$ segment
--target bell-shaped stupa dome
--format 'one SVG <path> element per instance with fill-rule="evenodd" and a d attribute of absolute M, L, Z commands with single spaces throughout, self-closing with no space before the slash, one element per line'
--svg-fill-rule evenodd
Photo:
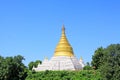
<path fill-rule="evenodd" d="M 65 28 L 63 24 L 62 30 L 62 34 L 59 42 L 57 46 L 56 47 L 55 51 L 54 56 L 74 56 L 73 50 L 66 37 L 65 30 Z"/>

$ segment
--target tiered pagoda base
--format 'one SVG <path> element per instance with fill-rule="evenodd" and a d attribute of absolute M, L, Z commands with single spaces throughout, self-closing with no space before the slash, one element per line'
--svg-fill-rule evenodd
<path fill-rule="evenodd" d="M 38 71 L 51 70 L 81 70 L 82 68 L 82 66 L 80 62 L 79 63 L 79 59 L 78 61 L 77 58 L 73 56 L 72 57 L 64 56 L 54 56 L 50 59 L 52 60 L 49 60 L 46 58 L 41 65 L 40 63 L 37 68 L 33 68 L 33 70 Z"/>

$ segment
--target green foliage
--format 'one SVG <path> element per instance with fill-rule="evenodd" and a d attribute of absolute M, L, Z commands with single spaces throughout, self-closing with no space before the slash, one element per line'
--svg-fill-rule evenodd
<path fill-rule="evenodd" d="M 4 58 L 0 56 L 0 80 L 25 80 L 25 79 L 27 75 L 27 73 L 26 68 L 22 62 L 23 59 L 24 61 L 24 58 L 22 56 L 18 55 L 19 56 L 9 57 Z"/>
<path fill-rule="evenodd" d="M 88 61 L 86 66 L 84 66 L 83 70 L 93 70 L 93 69 L 90 64 Z"/>
<path fill-rule="evenodd" d="M 98 71 L 94 70 L 88 70 L 74 71 L 51 71 L 45 70 L 47 71 L 35 72 L 29 71 L 31 72 L 29 72 L 27 77 L 26 80 L 100 80 L 100 73 Z"/>
<path fill-rule="evenodd" d="M 104 49 L 102 47 L 98 48 L 95 52 L 95 53 L 92 57 L 92 62 L 91 63 L 93 68 L 95 69 L 99 69 L 100 67 L 103 63 L 104 62 L 103 59 L 105 52 L 104 54 Z"/>
<path fill-rule="evenodd" d="M 33 70 L 32 69 L 34 65 L 34 62 L 33 61 L 28 64 L 29 70 Z"/>
<path fill-rule="evenodd" d="M 29 70 L 32 70 L 33 66 L 36 67 L 38 66 L 36 65 L 43 63 L 39 60 L 36 60 L 34 63 L 33 61 L 28 64 Z"/>
<path fill-rule="evenodd" d="M 100 69 L 100 70 L 103 80 L 119 80 L 120 78 L 120 44 L 113 44 L 109 46 L 105 49 L 105 55 L 103 61 L 104 59 L 104 62 Z"/>
<path fill-rule="evenodd" d="M 95 52 L 95 53 L 92 58 L 92 66 L 96 67 L 95 68 L 95 69 L 99 69 L 102 77 L 102 80 L 119 80 L 120 76 L 120 44 L 112 44 L 110 45 L 106 48 L 103 49 L 102 47 L 97 49 Z"/>

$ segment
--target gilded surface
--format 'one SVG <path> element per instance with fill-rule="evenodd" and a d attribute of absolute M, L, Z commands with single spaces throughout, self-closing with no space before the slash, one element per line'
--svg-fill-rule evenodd
<path fill-rule="evenodd" d="M 56 47 L 55 51 L 54 56 L 74 56 L 73 50 L 67 39 L 65 34 L 65 30 L 64 25 L 62 29 L 62 34 L 59 42 L 57 46 Z"/>

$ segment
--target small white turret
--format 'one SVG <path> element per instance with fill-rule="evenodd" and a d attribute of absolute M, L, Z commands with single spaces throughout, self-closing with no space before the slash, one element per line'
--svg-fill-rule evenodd
<path fill-rule="evenodd" d="M 81 64 L 82 68 L 85 66 L 84 62 L 81 56 L 79 62 Z"/>

